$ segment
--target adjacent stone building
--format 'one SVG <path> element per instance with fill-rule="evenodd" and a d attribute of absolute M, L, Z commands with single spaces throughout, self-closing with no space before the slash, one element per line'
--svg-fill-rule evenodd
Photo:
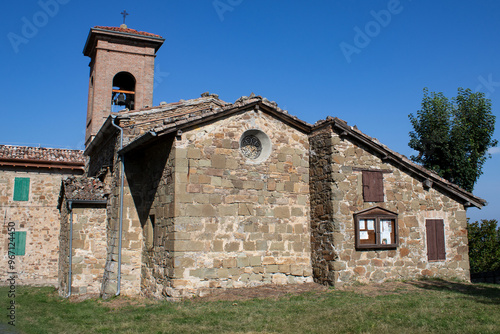
<path fill-rule="evenodd" d="M 198 98 L 151 106 L 155 55 L 164 41 L 160 36 L 123 27 L 96 27 L 91 29 L 83 53 L 90 58 L 89 98 L 86 128 L 85 175 L 66 177 L 57 189 L 46 188 L 55 197 L 48 205 L 60 211 L 60 225 L 48 221 L 38 224 L 58 229 L 45 242 L 59 238 L 58 271 L 60 294 L 99 293 L 105 297 L 116 294 L 137 295 L 174 300 L 207 293 L 214 289 L 243 287 L 267 284 L 285 284 L 313 282 L 338 286 L 355 282 L 379 282 L 389 279 L 408 279 L 425 276 L 469 279 L 466 215 L 467 206 L 483 207 L 485 201 L 413 163 L 340 119 L 329 117 L 312 125 L 292 116 L 275 103 L 253 93 L 229 104 L 214 94 L 204 93 Z M 53 255 L 51 260 L 51 280 L 57 275 Z"/>
<path fill-rule="evenodd" d="M 61 149 L 0 145 L 0 212 L 2 221 L 0 250 L 1 254 L 0 278 L 3 283 L 13 272 L 17 273 L 17 282 L 21 284 L 40 285 L 58 285 L 58 272 L 60 217 L 57 205 L 61 184 L 61 180 L 69 176 L 82 175 L 84 171 L 84 160 L 82 151 Z M 13 263 L 9 263 L 9 254 L 15 258 Z"/>

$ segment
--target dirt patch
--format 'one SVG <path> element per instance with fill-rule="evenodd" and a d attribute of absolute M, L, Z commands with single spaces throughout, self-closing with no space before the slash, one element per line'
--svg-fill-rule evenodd
<path fill-rule="evenodd" d="M 315 283 L 305 283 L 303 284 L 275 285 L 271 284 L 253 287 L 228 289 L 222 290 L 217 290 L 210 294 L 202 297 L 198 297 L 191 299 L 194 301 L 239 301 L 260 298 L 278 299 L 284 297 L 298 295 L 305 293 L 323 293 L 329 289 L 327 286 L 322 285 Z"/>
<path fill-rule="evenodd" d="M 253 287 L 214 290 L 206 296 L 193 298 L 189 299 L 194 302 L 217 301 L 241 301 L 255 299 L 277 299 L 289 296 L 295 296 L 307 293 L 322 294 L 332 290 L 332 288 L 315 283 L 307 283 L 303 284 L 275 285 L 271 284 Z M 371 297 L 390 294 L 409 293 L 418 290 L 440 289 L 453 290 L 463 292 L 474 287 L 473 284 L 464 282 L 453 282 L 441 280 L 417 280 L 413 281 L 396 281 L 379 283 L 361 284 L 357 284 L 333 289 L 337 291 L 347 291 Z M 100 300 L 98 294 L 87 294 L 85 295 L 76 295 L 69 298 L 70 302 L 81 302 L 88 299 L 97 300 L 101 305 L 106 306 L 112 309 L 118 309 L 128 306 L 144 306 L 159 303 L 159 300 L 142 297 L 134 297 L 120 296 L 105 300 Z"/>
<path fill-rule="evenodd" d="M 95 293 L 96 294 L 85 294 L 71 295 L 68 299 L 69 301 L 73 303 L 77 303 L 82 302 L 86 300 L 95 300 L 99 299 L 99 294 Z"/>
<path fill-rule="evenodd" d="M 400 293 L 406 293 L 413 292 L 417 290 L 452 290 L 460 292 L 465 292 L 471 289 L 475 289 L 474 284 L 467 282 L 457 282 L 438 279 L 430 279 L 424 280 L 400 281 L 392 281 L 380 283 L 372 283 L 364 285 L 354 285 L 341 288 L 337 290 L 346 291 L 350 291 L 368 296 L 376 296 Z"/>
<path fill-rule="evenodd" d="M 372 297 L 397 293 L 407 293 L 418 289 L 419 288 L 410 282 L 401 282 L 396 281 L 392 282 L 375 283 L 365 284 L 358 284 L 350 286 L 345 286 L 336 290 L 345 291 L 349 291 L 368 296 Z"/>

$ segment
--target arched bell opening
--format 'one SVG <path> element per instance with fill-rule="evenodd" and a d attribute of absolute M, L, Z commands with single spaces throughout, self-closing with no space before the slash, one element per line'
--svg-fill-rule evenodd
<path fill-rule="evenodd" d="M 135 104 L 135 89 L 136 81 L 133 75 L 127 72 L 120 72 L 114 76 L 113 80 L 112 97 L 112 111 L 115 112 L 126 108 L 130 110 L 134 110 Z"/>

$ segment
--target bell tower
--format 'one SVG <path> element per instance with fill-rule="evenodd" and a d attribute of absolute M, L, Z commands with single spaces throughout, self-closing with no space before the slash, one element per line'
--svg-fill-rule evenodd
<path fill-rule="evenodd" d="M 120 27 L 107 27 L 97 26 L 91 29 L 83 51 L 84 55 L 90 57 L 90 71 L 85 146 L 89 144 L 97 133 L 109 115 L 123 109 L 136 110 L 152 105 L 153 97 L 154 71 L 154 61 L 156 53 L 165 40 L 161 36 L 128 28 L 124 24 Z"/>

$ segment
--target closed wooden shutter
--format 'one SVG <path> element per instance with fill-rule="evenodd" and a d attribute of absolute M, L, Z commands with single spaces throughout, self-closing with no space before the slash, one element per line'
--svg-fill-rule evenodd
<path fill-rule="evenodd" d="M 18 232 L 14 232 L 14 244 L 15 242 L 14 249 L 14 254 L 17 256 L 24 256 L 25 254 L 26 235 L 26 231 L 20 231 Z"/>
<path fill-rule="evenodd" d="M 427 243 L 428 255 L 428 261 L 446 260 L 445 244 L 444 229 L 444 224 L 443 220 L 439 219 L 433 219 L 431 220 L 426 220 Z"/>
<path fill-rule="evenodd" d="M 384 202 L 383 172 L 374 171 L 362 171 L 363 193 L 363 198 L 365 202 Z"/>
<path fill-rule="evenodd" d="M 29 191 L 30 179 L 28 178 L 20 178 L 16 177 L 15 179 L 13 200 L 16 201 L 28 201 L 29 199 Z"/>

